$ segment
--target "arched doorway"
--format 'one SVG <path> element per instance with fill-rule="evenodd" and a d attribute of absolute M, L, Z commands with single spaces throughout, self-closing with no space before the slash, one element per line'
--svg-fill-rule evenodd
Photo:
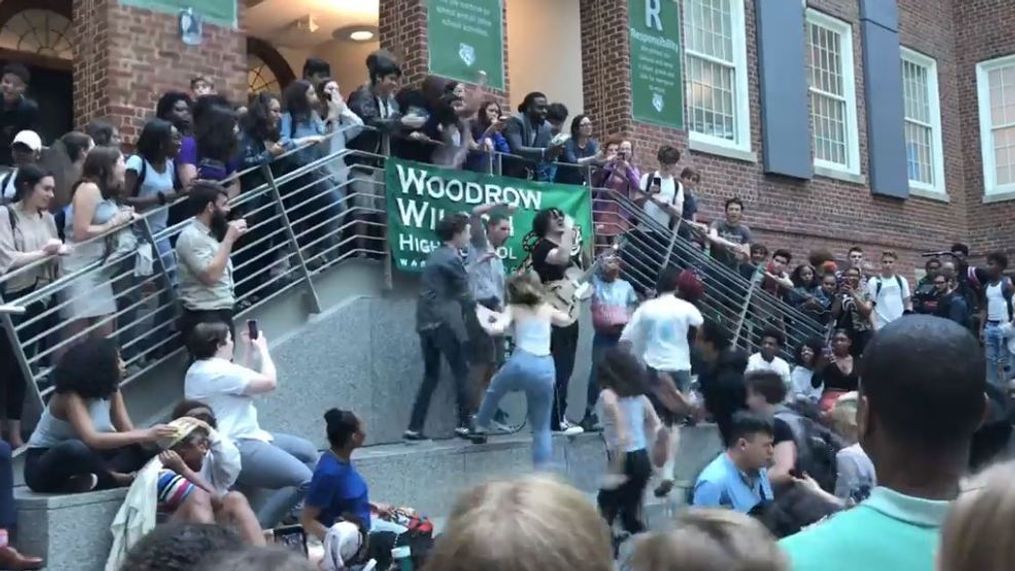
<path fill-rule="evenodd" d="M 272 45 L 265 41 L 254 37 L 248 37 L 247 42 L 248 84 L 249 95 L 253 95 L 262 91 L 269 91 L 280 96 L 282 90 L 295 79 L 295 75 L 284 58 Z"/>
<path fill-rule="evenodd" d="M 73 128 L 73 86 L 72 71 L 74 48 L 71 40 L 72 34 L 71 0 L 1 0 L 0 5 L 0 62 L 18 62 L 27 66 L 33 76 L 27 94 L 38 103 L 41 111 L 39 133 L 47 144 Z"/>

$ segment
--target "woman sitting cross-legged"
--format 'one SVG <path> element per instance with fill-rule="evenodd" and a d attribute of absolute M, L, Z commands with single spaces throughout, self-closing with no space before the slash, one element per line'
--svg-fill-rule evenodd
<path fill-rule="evenodd" d="M 25 466 L 25 482 L 34 492 L 47 493 L 81 492 L 127 486 L 133 481 L 133 473 L 142 467 L 153 454 L 147 452 L 139 445 L 173 435 L 175 431 L 167 425 L 159 425 L 146 429 L 134 429 L 118 386 L 124 375 L 124 364 L 114 343 L 108 339 L 92 338 L 71 346 L 54 370 L 55 391 L 29 440 Z"/>
<path fill-rule="evenodd" d="M 330 528 L 341 519 L 351 519 L 364 530 L 400 534 L 407 531 L 406 527 L 385 520 L 393 511 L 391 506 L 370 502 L 367 484 L 351 462 L 351 456 L 354 450 L 362 446 L 365 440 L 363 421 L 350 411 L 331 409 L 324 414 L 327 425 L 327 437 L 331 447 L 322 456 L 315 469 L 300 520 L 301 524 L 308 533 L 324 542 Z"/>
<path fill-rule="evenodd" d="M 258 519 L 264 528 L 272 528 L 299 503 L 311 481 L 312 469 L 318 458 L 316 446 L 304 439 L 284 434 L 267 432 L 260 427 L 254 396 L 273 392 L 277 386 L 277 375 L 263 332 L 251 341 L 246 331 L 243 340 L 247 349 L 245 362 L 253 367 L 255 354 L 259 365 L 259 370 L 233 363 L 234 344 L 228 325 L 221 323 L 202 323 L 195 327 L 188 341 L 188 346 L 195 361 L 187 371 L 185 381 L 185 398 L 207 404 L 217 419 L 219 431 L 234 442 L 240 451 L 242 468 L 235 484 L 242 490 L 266 489 L 275 491 L 258 511 Z"/>

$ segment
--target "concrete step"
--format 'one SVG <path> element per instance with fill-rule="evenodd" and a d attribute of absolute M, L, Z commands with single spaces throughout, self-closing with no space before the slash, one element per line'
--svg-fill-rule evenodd
<path fill-rule="evenodd" d="M 435 521 L 440 529 L 460 493 L 473 486 L 492 479 L 532 473 L 530 434 L 524 432 L 506 436 L 493 436 L 487 444 L 476 445 L 460 439 L 380 445 L 359 449 L 354 457 L 355 465 L 369 485 L 371 500 L 412 507 Z M 49 569 L 64 571 L 89 571 L 102 569 L 111 543 L 109 527 L 125 496 L 126 489 L 71 495 L 41 495 L 19 486 L 15 492 L 19 521 L 18 546 L 26 552 L 46 557 Z M 675 474 L 677 486 L 668 499 L 660 500 L 651 496 L 652 485 L 646 495 L 646 519 L 652 528 L 665 526 L 682 504 L 688 482 L 718 453 L 718 434 L 713 424 L 682 429 Z M 600 479 L 606 468 L 605 445 L 600 434 L 586 434 L 574 437 L 555 436 L 551 471 L 573 484 L 594 502 Z"/>

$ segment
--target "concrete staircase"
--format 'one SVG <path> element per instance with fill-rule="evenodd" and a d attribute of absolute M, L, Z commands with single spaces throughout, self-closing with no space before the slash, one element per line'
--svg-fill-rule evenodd
<path fill-rule="evenodd" d="M 444 440 L 411 444 L 389 444 L 363 448 L 353 457 L 358 469 L 370 486 L 371 499 L 393 504 L 411 506 L 430 517 L 440 526 L 450 512 L 458 495 L 473 486 L 491 479 L 516 476 L 531 472 L 531 451 L 529 434 L 521 433 L 509 436 L 493 437 L 486 445 L 474 445 L 461 440 Z M 126 493 L 124 489 L 74 495 L 39 495 L 19 487 L 16 494 L 19 520 L 18 546 L 27 552 L 46 557 L 49 569 L 64 571 L 97 571 L 102 569 L 111 543 L 109 527 Z M 676 475 L 677 487 L 667 500 L 658 500 L 648 491 L 646 499 L 646 517 L 651 527 L 663 527 L 682 505 L 685 495 L 695 476 L 718 452 L 718 434 L 713 424 L 682 429 Z M 590 434 L 571 438 L 560 436 L 554 438 L 554 472 L 580 489 L 594 502 L 599 479 L 605 468 L 605 448 L 600 435 Z"/>

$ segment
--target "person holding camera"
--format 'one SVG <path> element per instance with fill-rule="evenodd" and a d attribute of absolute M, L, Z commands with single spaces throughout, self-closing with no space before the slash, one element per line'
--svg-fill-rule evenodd
<path fill-rule="evenodd" d="M 836 324 L 836 329 L 845 329 L 851 340 L 851 354 L 858 357 L 873 333 L 871 318 L 874 306 L 869 293 L 861 284 L 861 269 L 856 266 L 852 266 L 843 271 L 843 279 L 833 299 L 831 312 Z"/>

